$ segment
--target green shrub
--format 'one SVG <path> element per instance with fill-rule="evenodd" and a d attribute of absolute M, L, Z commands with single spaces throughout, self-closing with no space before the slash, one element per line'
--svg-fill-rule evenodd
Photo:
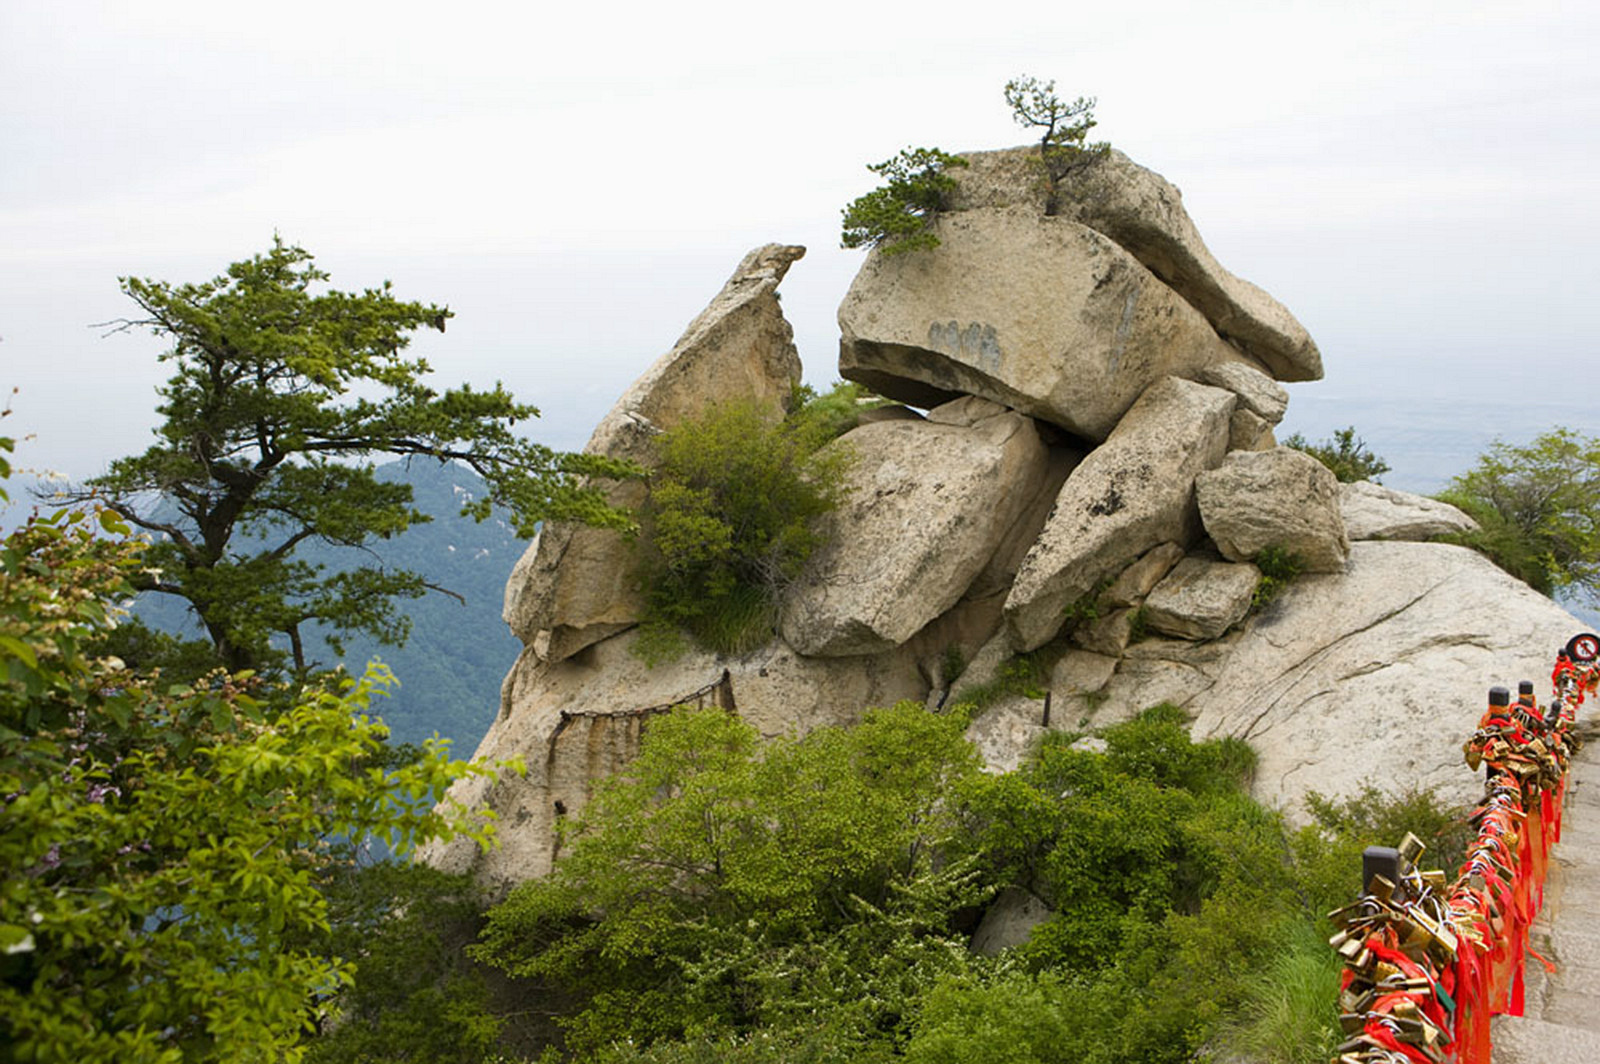
<path fill-rule="evenodd" d="M 835 382 L 827 392 L 819 393 L 808 385 L 797 385 L 791 404 L 793 412 L 789 417 L 790 427 L 804 438 L 821 443 L 835 438 L 855 428 L 863 411 L 891 404 L 891 400 L 878 396 L 865 386 L 856 382 L 840 380 Z"/>
<path fill-rule="evenodd" d="M 966 160 L 936 148 L 908 148 L 889 160 L 867 167 L 874 173 L 887 179 L 885 184 L 852 202 L 843 212 L 842 247 L 876 247 L 889 255 L 938 246 L 939 240 L 932 230 L 933 224 L 955 186 L 955 180 L 946 172 L 949 168 L 967 166 Z"/>
<path fill-rule="evenodd" d="M 1368 449 L 1365 441 L 1357 437 L 1352 426 L 1334 432 L 1331 438 L 1311 444 L 1301 433 L 1295 433 L 1284 440 L 1282 445 L 1302 451 L 1317 459 L 1330 469 L 1341 483 L 1368 480 L 1378 484 L 1380 476 L 1392 469 L 1388 463 Z"/>
<path fill-rule="evenodd" d="M 1369 784 L 1357 795 L 1343 800 L 1331 799 L 1312 791 L 1304 801 L 1314 821 L 1295 834 L 1290 840 L 1300 888 L 1312 913 L 1318 916 L 1353 900 L 1363 886 L 1360 875 L 1362 850 L 1369 845 L 1396 846 L 1408 831 L 1418 836 L 1429 848 L 1421 863 L 1428 868 L 1442 868 L 1453 879 L 1475 834 L 1464 810 L 1446 805 L 1431 791 L 1411 788 L 1392 795 Z"/>
<path fill-rule="evenodd" d="M 774 423 L 757 404 L 725 403 L 662 434 L 656 442 L 658 464 L 643 511 L 645 535 L 641 537 L 641 574 L 648 602 L 640 653 L 652 661 L 668 658 L 683 648 L 678 632 L 686 629 L 700 645 L 716 652 L 738 654 L 760 647 L 772 637 L 779 594 L 797 576 L 820 540 L 815 520 L 837 505 L 850 455 L 840 447 L 821 449 L 827 438 L 827 418 L 801 416 Z"/>
<path fill-rule="evenodd" d="M 608 1045 L 683 1042 L 722 1046 L 722 1060 L 772 1060 L 746 1038 L 763 1029 L 785 1038 L 827 1017 L 836 1040 L 870 1042 L 900 1029 L 935 980 L 968 964 L 964 937 L 952 929 L 952 913 L 974 908 L 988 898 L 968 859 L 934 860 L 958 825 L 948 797 L 978 773 L 978 760 L 958 721 L 910 702 L 869 712 L 855 728 L 822 728 L 798 740 L 762 744 L 753 727 L 720 709 L 682 710 L 654 719 L 629 773 L 602 782 L 550 877 L 521 884 L 490 916 L 478 955 L 515 976 L 548 979 L 571 996 L 572 1010 L 561 1022 L 580 1060 Z M 664 1047 L 659 1055 L 632 1059 L 683 1060 Z M 815 1060 L 839 1059 L 818 1050 Z"/>
<path fill-rule="evenodd" d="M 1251 609 L 1259 610 L 1269 603 L 1303 571 L 1303 563 L 1299 556 L 1276 545 L 1269 545 L 1256 555 L 1254 562 L 1261 575 L 1252 597 Z"/>
<path fill-rule="evenodd" d="M 1497 440 L 1470 471 L 1455 477 L 1439 498 L 1462 509 L 1480 524 L 1479 530 L 1440 538 L 1479 550 L 1507 572 L 1547 595 L 1567 587 L 1600 596 L 1600 440 L 1558 427 L 1520 448 Z"/>
<path fill-rule="evenodd" d="M 953 711 L 962 711 L 968 718 L 975 716 L 1004 698 L 1018 696 L 1036 700 L 1044 698 L 1049 678 L 1041 655 L 1037 651 L 1012 657 L 1000 664 L 993 680 L 960 689 L 951 705 Z"/>

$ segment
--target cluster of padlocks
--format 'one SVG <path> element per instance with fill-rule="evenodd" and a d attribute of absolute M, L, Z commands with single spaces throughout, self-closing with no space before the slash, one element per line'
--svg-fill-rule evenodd
<path fill-rule="evenodd" d="M 1348 1039 L 1338 1047 L 1335 1064 L 1490 1064 L 1489 1020 L 1495 1014 L 1522 1015 L 1524 963 L 1529 954 L 1547 964 L 1528 944 L 1528 929 L 1541 906 L 1549 850 L 1559 839 L 1576 709 L 1600 682 L 1600 636 L 1587 633 L 1575 637 L 1558 652 L 1552 676 L 1553 697 L 1543 708 L 1536 704 L 1532 683 L 1524 680 L 1514 701 L 1506 687 L 1491 688 L 1488 708 L 1463 750 L 1470 768 L 1486 767 L 1485 795 L 1472 816 L 1478 832 L 1454 881 L 1441 870 L 1422 870 L 1419 863 L 1425 845 L 1409 833 L 1398 847 L 1369 847 L 1363 857 L 1363 894 L 1357 901 L 1329 915 L 1339 930 L 1329 942 L 1345 962 L 1340 991 L 1340 1020 Z"/>

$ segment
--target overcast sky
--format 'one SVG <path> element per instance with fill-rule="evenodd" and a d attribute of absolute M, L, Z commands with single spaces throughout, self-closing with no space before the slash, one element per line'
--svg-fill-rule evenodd
<path fill-rule="evenodd" d="M 963 150 L 1024 142 L 1000 98 L 1004 81 L 1023 72 L 1057 80 L 1062 95 L 1098 95 L 1099 134 L 1183 188 L 1186 205 L 1219 260 L 1282 299 L 1320 342 L 1328 379 L 1294 387 L 1289 425 L 1317 434 L 1363 416 L 1366 437 L 1394 448 L 1409 418 L 1459 417 L 1522 439 L 1554 419 L 1599 433 L 1592 380 L 1600 334 L 1600 210 L 1593 187 L 1600 160 L 1600 3 L 1559 3 L 1013 3 L 995 7 L 851 3 L 436 3 L 275 0 L 272 4 L 0 0 L 0 385 L 20 387 L 4 432 L 36 434 L 20 461 L 82 477 L 147 444 L 160 372 L 157 341 L 88 327 L 128 312 L 118 275 L 201 281 L 282 236 L 311 250 L 346 290 L 392 279 L 400 297 L 449 304 L 459 316 L 422 346 L 444 383 L 500 381 L 545 412 L 530 434 L 575 449 L 625 385 L 673 342 L 750 246 L 776 240 L 809 246 L 782 289 L 809 379 L 824 385 L 836 375 L 836 309 L 861 256 L 837 248 L 839 208 L 876 181 L 863 167 L 911 144 Z"/>

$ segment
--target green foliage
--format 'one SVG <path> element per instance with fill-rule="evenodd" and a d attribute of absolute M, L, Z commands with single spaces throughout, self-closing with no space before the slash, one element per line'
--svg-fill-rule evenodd
<path fill-rule="evenodd" d="M 941 981 L 925 999 L 914 1037 L 906 1049 L 905 1064 L 968 1064 L 977 1060 L 990 1064 L 1043 1064 L 1047 1062 L 1093 1060 L 1104 1029 L 1095 1026 L 1095 1017 L 1079 1011 L 1083 1002 L 1073 983 L 1053 974 L 1035 975 L 1010 967 L 987 979 L 976 973 Z"/>
<path fill-rule="evenodd" d="M 568 838 L 571 843 L 549 878 L 523 884 L 491 912 L 478 954 L 515 976 L 550 979 L 581 1002 L 566 1024 L 570 1044 L 583 1056 L 620 1042 L 641 1046 L 677 1039 L 735 1040 L 761 1025 L 793 1032 L 827 1015 L 838 1039 L 869 1039 L 902 1025 L 919 989 L 966 963 L 965 942 L 949 933 L 950 913 L 982 898 L 968 861 L 934 862 L 935 853 L 956 828 L 955 813 L 942 798 L 978 774 L 976 756 L 961 734 L 961 721 L 906 704 L 872 711 L 853 729 L 828 728 L 760 748 L 753 728 L 720 710 L 681 710 L 654 720 L 628 776 L 603 783 Z M 723 1059 L 761 1059 L 748 1047 Z"/>
<path fill-rule="evenodd" d="M 1024 965 L 948 979 L 927 1000 L 906 1052 L 911 1061 L 987 1059 L 994 1032 L 1019 1030 L 1001 1059 L 1018 1061 L 1175 1062 L 1187 1060 L 1247 998 L 1246 974 L 1277 951 L 1297 914 L 1290 876 L 1283 862 L 1281 827 L 1276 816 L 1250 801 L 1238 788 L 1254 760 L 1242 743 L 1192 743 L 1181 710 L 1163 704 L 1104 732 L 1106 753 L 1071 749 L 1071 735 L 1047 739 L 1034 761 L 1011 775 L 978 779 L 963 795 L 971 841 L 988 877 L 1037 892 L 1056 911 L 1013 956 Z"/>
<path fill-rule="evenodd" d="M 480 1064 L 494 1048 L 503 1022 L 491 1012 L 490 992 L 483 974 L 468 962 L 463 950 L 480 929 L 485 901 L 468 876 L 452 876 L 422 864 L 384 862 L 370 865 L 337 864 L 322 878 L 321 889 L 329 901 L 329 929 L 319 946 L 324 953 L 354 959 L 354 983 L 329 1003 L 329 1018 L 307 1045 L 307 1064 L 405 1060 L 438 1064 Z"/>
<path fill-rule="evenodd" d="M 310 692 L 269 713 L 249 676 L 215 673 L 197 685 L 161 683 L 93 650 L 141 566 L 140 542 L 125 537 L 130 529 L 113 511 L 64 511 L 33 518 L 0 541 L 0 864 L 9 872 L 0 883 L 0 1040 L 27 1061 L 217 1061 L 298 1059 L 295 1043 L 323 999 L 350 979 L 350 960 L 311 944 L 329 928 L 328 902 L 316 883 L 350 838 L 379 837 L 398 850 L 463 829 L 486 842 L 489 830 L 436 807 L 453 778 L 489 769 L 449 760 L 446 748 L 432 744 L 403 766 L 387 765 L 383 727 L 365 715 L 371 698 L 388 679 L 380 669 L 336 692 Z"/>
<path fill-rule="evenodd" d="M 685 628 L 704 647 L 723 653 L 744 653 L 771 639 L 779 594 L 796 577 L 820 541 L 815 520 L 836 506 L 850 455 L 843 446 L 823 448 L 834 421 L 823 415 L 794 417 L 776 424 L 754 403 L 726 403 L 661 435 L 656 442 L 658 463 L 643 514 L 648 535 L 641 537 L 641 568 L 648 604 L 643 649 L 648 661 L 672 656 L 679 647 L 677 631 Z"/>
<path fill-rule="evenodd" d="M 1327 945 L 1327 937 L 1310 921 L 1296 924 L 1283 949 L 1273 955 L 1267 963 L 1246 977 L 1246 1003 L 1224 1026 L 1219 1039 L 1235 1056 L 1278 1064 L 1323 1064 L 1336 1056 L 1335 1049 L 1345 1038 L 1337 1021 L 1336 993 L 1343 965 L 1339 955 Z"/>
<path fill-rule="evenodd" d="M 303 643 L 304 626 L 320 621 L 337 654 L 342 637 L 357 632 L 388 644 L 404 641 L 409 622 L 394 600 L 422 595 L 426 582 L 414 571 L 369 564 L 332 572 L 296 552 L 306 539 L 360 548 L 427 518 L 412 507 L 410 486 L 377 478 L 370 457 L 409 455 L 467 463 L 490 487 L 463 510 L 482 520 L 496 504 L 507 506 L 524 537 L 543 519 L 563 518 L 628 528 L 631 518 L 609 506 L 586 478 L 631 475 L 632 466 L 597 456 L 560 454 L 517 437 L 512 426 L 538 413 L 497 386 L 485 392 L 464 387 L 439 393 L 424 383 L 429 364 L 404 352 L 418 328 L 444 329 L 449 309 L 395 299 L 388 284 L 359 293 L 312 290 L 328 279 L 305 250 L 275 240 L 269 251 L 230 266 L 225 276 L 192 285 L 124 277 L 122 287 L 144 316 L 118 323 L 120 328 L 147 328 L 173 345 L 162 358 L 176 368 L 161 392 L 159 441 L 142 455 L 118 459 L 78 497 L 101 496 L 130 523 L 155 536 L 136 586 L 182 598 L 201 621 L 221 663 L 232 670 L 270 668 L 284 658 L 271 640 L 286 640 L 297 672 L 311 667 Z"/>
<path fill-rule="evenodd" d="M 1252 609 L 1261 609 L 1269 603 L 1303 571 L 1303 563 L 1299 556 L 1276 545 L 1269 545 L 1261 550 L 1253 560 L 1261 575 L 1252 597 Z"/>
<path fill-rule="evenodd" d="M 1407 832 L 1415 833 L 1428 847 L 1423 866 L 1443 869 L 1452 877 L 1461 864 L 1474 834 L 1465 809 L 1444 805 L 1431 791 L 1410 789 L 1392 795 L 1369 784 L 1358 794 L 1342 801 L 1330 799 L 1312 791 L 1304 801 L 1314 820 L 1291 838 L 1291 848 L 1309 906 L 1318 915 L 1348 903 L 1360 893 L 1361 852 L 1370 845 L 1397 846 Z"/>
<path fill-rule="evenodd" d="M 1454 478 L 1440 498 L 1462 509 L 1479 522 L 1480 530 L 1445 538 L 1479 550 L 1505 570 L 1545 594 L 1575 589 L 1594 601 L 1600 596 L 1600 440 L 1558 427 L 1520 448 L 1497 440 L 1471 470 Z"/>
<path fill-rule="evenodd" d="M 1040 154 L 1047 190 L 1046 215 L 1057 214 L 1060 181 L 1074 169 L 1107 153 L 1110 145 L 1104 142 L 1087 142 L 1087 133 L 1098 123 L 1092 115 L 1096 100 L 1092 97 L 1080 97 L 1068 103 L 1055 95 L 1055 81 L 1041 82 L 1029 75 L 1009 80 L 1004 89 L 1005 101 L 1012 110 L 1014 120 L 1023 127 L 1041 129 Z"/>
<path fill-rule="evenodd" d="M 877 247 L 886 255 L 936 247 L 940 242 L 931 227 L 956 185 L 947 169 L 967 166 L 966 160 L 936 148 L 906 148 L 893 158 L 867 168 L 886 180 L 885 184 L 852 202 L 843 212 L 841 243 L 844 248 Z"/>
<path fill-rule="evenodd" d="M 1065 611 L 1066 625 L 1073 626 L 1092 622 L 1100 618 L 1103 605 L 1102 598 L 1114 581 L 1114 577 L 1108 576 L 1096 582 L 1092 588 L 1067 605 Z"/>
<path fill-rule="evenodd" d="M 1390 471 L 1390 465 L 1368 449 L 1364 440 L 1356 437 L 1354 427 L 1336 430 L 1330 438 L 1314 443 L 1309 442 L 1301 433 L 1291 434 L 1281 445 L 1302 451 L 1317 459 L 1330 469 L 1341 483 L 1368 480 L 1378 484 L 1381 475 Z"/>
<path fill-rule="evenodd" d="M 1000 700 L 1010 697 L 1023 697 L 1037 700 L 1044 698 L 1049 676 L 1042 655 L 1036 651 L 1011 657 L 1000 664 L 993 680 L 960 688 L 955 694 L 951 703 L 952 711 L 959 711 L 969 719 Z"/>
<path fill-rule="evenodd" d="M 835 382 L 826 393 L 818 393 L 808 385 L 803 384 L 796 387 L 788 420 L 793 430 L 806 439 L 823 442 L 833 439 L 855 428 L 863 411 L 890 404 L 891 400 L 876 395 L 865 386 L 855 382 L 841 380 Z"/>

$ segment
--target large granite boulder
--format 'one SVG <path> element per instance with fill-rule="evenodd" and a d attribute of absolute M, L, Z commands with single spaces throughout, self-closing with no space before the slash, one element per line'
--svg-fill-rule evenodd
<path fill-rule="evenodd" d="M 1190 543 L 1199 530 L 1194 494 L 1195 475 L 1219 465 L 1226 451 L 1230 417 L 1236 400 L 1233 393 L 1170 376 L 1149 387 L 1106 440 L 1077 466 L 1062 487 L 1050 517 L 1019 570 L 1006 603 L 1007 624 L 1016 649 L 1031 650 L 1052 638 L 1065 622 L 1066 609 L 1107 577 L 1114 577 L 1145 552 L 1165 542 Z"/>
<path fill-rule="evenodd" d="M 1046 481 L 1049 453 L 1029 418 L 997 408 L 981 409 L 969 424 L 900 420 L 861 425 L 828 446 L 850 451 L 853 463 L 845 482 L 845 502 L 822 520 L 824 542 L 801 579 L 786 596 L 779 630 L 796 651 L 811 656 L 875 654 L 903 643 L 960 600 L 987 565 L 1017 518 L 1033 503 Z"/>
<path fill-rule="evenodd" d="M 1543 683 L 1558 647 L 1587 626 L 1466 547 L 1404 542 L 1362 542 L 1353 545 L 1346 573 L 1300 577 L 1249 623 L 1204 691 L 1186 700 L 1196 737 L 1231 735 L 1248 740 L 1260 756 L 1253 790 L 1258 799 L 1296 811 L 1307 790 L 1349 796 L 1369 782 L 1391 791 L 1408 786 L 1436 787 L 1448 798 L 1465 802 L 1481 796 L 1481 777 L 1464 767 L 1460 750 L 1485 708 L 1487 688 L 1528 678 Z"/>
<path fill-rule="evenodd" d="M 1294 449 L 1281 447 L 1266 452 L 1231 452 L 1218 468 L 1202 473 L 1195 482 L 1200 511 L 1207 532 L 1225 558 L 1234 561 L 1253 561 L 1264 548 L 1276 547 L 1298 557 L 1305 572 L 1336 572 L 1342 569 L 1350 547 L 1340 510 L 1338 483 L 1332 472 L 1311 456 Z"/>
<path fill-rule="evenodd" d="M 801 364 L 775 291 L 790 265 L 804 254 L 803 247 L 769 244 L 748 253 L 727 283 L 672 348 L 635 381 L 596 428 L 585 451 L 650 463 L 650 437 L 700 413 L 717 401 L 744 400 L 763 404 L 780 418 L 801 375 Z M 530 544 L 507 584 L 504 617 L 514 632 L 527 646 L 538 646 L 539 656 L 558 661 L 639 621 L 643 607 L 642 593 L 635 583 L 633 549 L 623 534 L 570 523 L 552 523 Z M 639 482 L 618 484 L 610 493 L 612 503 L 631 508 L 643 502 L 645 487 Z"/>
<path fill-rule="evenodd" d="M 1062 181 L 1057 199 L 1059 216 L 1073 219 L 1109 237 L 1205 315 L 1217 332 L 1286 381 L 1314 380 L 1323 377 L 1320 353 L 1302 325 L 1272 296 L 1223 268 L 1209 252 L 1183 206 L 1180 191 L 1156 173 L 1139 165 L 1114 149 L 1102 157 L 1077 168 Z M 951 171 L 958 184 L 951 203 L 956 210 L 1009 206 L 1043 213 L 1045 196 L 1035 146 L 997 151 L 963 153 L 969 166 Z"/>
<path fill-rule="evenodd" d="M 902 402 L 931 407 L 965 395 L 984 397 L 1094 440 L 1104 439 L 1144 388 L 1166 375 L 1193 376 L 1210 363 L 1238 358 L 1237 352 L 1218 337 L 1205 318 L 1109 238 L 1066 218 L 1047 218 L 1032 208 L 990 208 L 947 214 L 936 224 L 941 246 L 931 251 L 893 255 L 870 253 L 840 307 L 840 374 Z"/>
<path fill-rule="evenodd" d="M 450 872 L 472 871 L 482 883 L 504 885 L 547 874 L 556 855 L 557 820 L 580 813 L 598 781 L 618 771 L 637 756 L 641 734 L 650 717 L 682 704 L 722 707 L 751 723 L 766 738 L 804 734 L 821 726 L 853 723 L 869 707 L 925 697 L 928 687 L 912 655 L 904 650 L 881 656 L 825 660 L 800 657 L 779 639 L 748 655 L 728 658 L 694 650 L 671 662 L 649 666 L 632 651 L 639 634 L 634 629 L 593 645 L 562 661 L 540 661 L 529 648 L 516 663 L 503 685 L 501 713 L 477 749 L 476 757 L 498 760 L 522 757 L 528 772 L 465 779 L 452 786 L 446 798 L 498 816 L 501 846 L 484 854 L 466 839 L 423 847 L 418 858 Z"/>
<path fill-rule="evenodd" d="M 1478 528 L 1477 522 L 1457 508 L 1435 499 L 1400 491 L 1367 481 L 1340 484 L 1340 508 L 1349 538 L 1353 540 L 1385 539 L 1423 541 L 1440 535 L 1468 532 Z"/>

